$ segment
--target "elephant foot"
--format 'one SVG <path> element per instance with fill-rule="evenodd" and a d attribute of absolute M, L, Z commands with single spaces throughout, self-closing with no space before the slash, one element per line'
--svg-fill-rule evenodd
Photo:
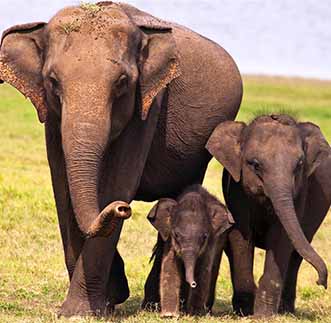
<path fill-rule="evenodd" d="M 124 262 L 119 253 L 117 249 L 115 250 L 114 256 L 107 288 L 107 298 L 109 306 L 114 306 L 118 304 L 124 303 L 130 296 L 130 292 L 127 278 L 125 272 Z"/>
<path fill-rule="evenodd" d="M 58 313 L 58 317 L 63 317 L 86 316 L 90 316 L 105 317 L 110 315 L 114 311 L 114 306 L 108 304 L 104 301 L 93 301 L 81 299 L 67 299 L 62 305 Z"/>
<path fill-rule="evenodd" d="M 116 305 L 124 303 L 129 297 L 130 294 L 129 289 L 127 285 L 125 286 L 124 284 L 124 288 L 123 288 L 119 290 L 112 290 L 108 296 L 109 297 L 108 301 L 108 305 L 113 307 Z"/>
<path fill-rule="evenodd" d="M 280 314 L 284 314 L 289 313 L 294 314 L 295 312 L 295 307 L 294 302 L 289 302 L 282 300 L 279 307 L 278 313 Z"/>
<path fill-rule="evenodd" d="M 233 307 L 234 312 L 238 315 L 241 316 L 246 316 L 253 315 L 254 311 L 254 301 L 255 297 L 254 293 L 245 292 L 241 292 L 235 294 L 232 301 Z"/>
<path fill-rule="evenodd" d="M 263 293 L 261 298 L 257 298 L 254 307 L 254 318 L 267 317 L 269 317 L 278 314 L 278 309 L 277 302 L 271 297 L 263 297 Z"/>

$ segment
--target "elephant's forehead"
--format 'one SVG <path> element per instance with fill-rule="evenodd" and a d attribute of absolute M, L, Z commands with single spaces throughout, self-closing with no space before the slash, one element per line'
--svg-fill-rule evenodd
<path fill-rule="evenodd" d="M 118 5 L 114 4 L 111 6 L 105 6 L 101 7 L 94 5 L 84 7 L 84 5 L 72 7 L 68 7 L 60 11 L 52 18 L 48 24 L 49 30 L 62 34 L 69 35 L 73 33 L 86 34 L 94 34 L 103 35 L 115 30 L 124 29 L 134 29 L 134 25 L 130 19 Z"/>
<path fill-rule="evenodd" d="M 296 126 L 283 125 L 277 122 L 264 122 L 266 123 L 256 124 L 253 129 L 251 129 L 250 133 L 247 139 L 248 146 L 255 146 L 261 149 L 266 145 L 270 145 L 272 149 L 272 147 L 276 147 L 278 143 L 281 145 L 297 146 L 301 146 L 302 142 L 299 130 Z"/>

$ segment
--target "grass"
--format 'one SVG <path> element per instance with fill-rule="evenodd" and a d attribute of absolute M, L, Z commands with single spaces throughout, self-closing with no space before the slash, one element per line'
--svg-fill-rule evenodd
<path fill-rule="evenodd" d="M 92 318 L 86 319 L 57 319 L 56 312 L 64 299 L 68 283 L 52 192 L 44 142 L 43 126 L 38 123 L 36 114 L 30 103 L 11 87 L 5 85 L 0 87 L 0 257 L 0 322 L 89 322 L 93 323 L 107 321 Z M 327 139 L 331 139 L 331 83 L 305 80 L 262 77 L 244 77 L 245 93 L 238 120 L 250 121 L 258 111 L 276 112 L 280 110 L 292 111 L 300 120 L 310 120 L 320 125 Z M 132 297 L 124 304 L 119 306 L 114 317 L 108 322 L 173 322 L 170 320 L 160 320 L 158 313 L 145 313 L 138 309 L 143 296 L 143 286 L 150 268 L 149 259 L 155 240 L 155 232 L 146 220 L 146 215 L 152 204 L 140 202 L 133 202 L 134 213 L 132 218 L 125 223 L 119 246 L 120 251 L 125 260 Z M 268 322 L 331 322 L 331 294 L 315 284 L 316 272 L 305 262 L 301 268 L 298 286 L 297 311 L 296 316 L 277 316 Z M 248 318 L 238 318 L 231 313 L 231 288 L 227 261 L 224 257 L 217 287 L 217 301 L 215 305 L 215 316 L 200 317 L 180 317 L 179 322 L 255 322 Z M 313 245 L 330 266 L 331 262 L 331 219 L 329 215 L 314 240 Z M 220 196 L 220 179 L 221 167 L 212 160 L 204 184 L 213 193 Z M 255 274 L 257 279 L 261 274 L 263 263 L 263 251 L 257 251 L 256 256 Z"/>
<path fill-rule="evenodd" d="M 87 2 L 82 2 L 80 5 L 81 8 L 92 13 L 96 13 L 100 11 L 102 8 L 102 7 L 96 4 Z"/>

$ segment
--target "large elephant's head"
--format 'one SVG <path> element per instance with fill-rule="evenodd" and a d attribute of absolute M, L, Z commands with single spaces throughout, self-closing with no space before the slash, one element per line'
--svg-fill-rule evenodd
<path fill-rule="evenodd" d="M 330 155 L 330 148 L 318 127 L 311 123 L 299 123 L 287 115 L 258 116 L 249 126 L 242 122 L 224 122 L 215 129 L 206 146 L 209 151 L 224 167 L 236 182 L 240 182 L 246 193 L 259 203 L 270 203 L 298 253 L 315 267 L 320 275 L 318 283 L 327 286 L 327 269 L 324 262 L 310 245 L 304 235 L 298 220 L 294 206 L 294 202 L 302 190 L 308 179 L 323 160 Z"/>
<path fill-rule="evenodd" d="M 0 79 L 12 85 L 30 99 L 36 108 L 41 122 L 45 122 L 48 114 L 57 117 L 60 127 L 71 197 L 78 224 L 84 234 L 91 235 L 99 234 L 96 230 L 101 230 L 101 222 L 107 222 L 105 213 L 100 214 L 98 199 L 98 180 L 101 161 L 108 147 L 123 131 L 135 114 L 139 114 L 143 121 L 147 118 L 153 101 L 160 91 L 179 75 L 179 69 L 175 42 L 170 25 L 127 5 L 108 2 L 102 2 L 95 5 L 88 4 L 63 9 L 52 18 L 49 23 L 33 23 L 15 26 L 5 31 L 2 37 L 0 55 Z M 124 218 L 128 215 L 124 206 L 116 212 Z"/>

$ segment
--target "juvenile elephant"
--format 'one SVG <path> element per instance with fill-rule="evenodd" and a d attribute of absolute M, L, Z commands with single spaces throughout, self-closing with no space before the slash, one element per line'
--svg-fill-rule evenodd
<path fill-rule="evenodd" d="M 223 120 L 233 120 L 238 112 L 242 96 L 242 82 L 237 68 L 231 57 L 217 44 L 181 26 L 163 21 L 126 4 L 111 2 L 102 2 L 98 4 L 69 7 L 60 11 L 47 23 L 40 22 L 14 26 L 3 32 L 0 50 L 0 79 L 14 86 L 32 101 L 37 110 L 40 121 L 45 123 L 47 151 L 70 285 L 66 299 L 59 313 L 66 316 L 81 314 L 104 314 L 115 304 L 123 302 L 129 295 L 123 262 L 116 248 L 122 226 L 122 220 L 101 212 L 111 202 L 120 200 L 128 203 L 134 199 L 150 201 L 164 197 L 175 197 L 187 186 L 202 181 L 210 157 L 204 147 L 214 127 Z"/>
<path fill-rule="evenodd" d="M 186 189 L 176 200 L 167 198 L 161 199 L 152 209 L 148 215 L 148 219 L 160 234 L 154 252 L 155 262 L 159 263 L 161 267 L 160 276 L 156 276 L 152 269 L 145 286 L 145 298 L 143 303 L 144 307 L 160 302 L 161 316 L 178 316 L 180 308 L 180 303 L 183 303 L 185 311 L 190 314 L 196 314 L 210 311 L 213 305 L 215 288 L 223 249 L 226 239 L 226 232 L 233 224 L 232 216 L 223 204 L 199 185 L 195 185 Z M 159 292 L 155 285 L 159 285 Z"/>
<path fill-rule="evenodd" d="M 229 258 L 234 292 L 233 299 L 234 310 L 240 314 L 270 315 L 280 312 L 294 312 L 298 269 L 303 258 L 315 267 L 319 275 L 318 284 L 327 287 L 327 267 L 321 258 L 309 244 L 327 213 L 331 202 L 331 149 L 318 127 L 310 122 L 301 123 L 286 115 L 259 116 L 248 125 L 242 122 L 225 122 L 215 129 L 206 146 L 210 153 L 224 166 L 223 181 L 223 190 L 226 202 L 235 220 L 235 225 L 229 236 L 229 245 L 226 251 Z M 260 280 L 257 290 L 253 278 L 253 255 L 255 246 L 266 250 L 266 255 L 263 275 Z"/>

